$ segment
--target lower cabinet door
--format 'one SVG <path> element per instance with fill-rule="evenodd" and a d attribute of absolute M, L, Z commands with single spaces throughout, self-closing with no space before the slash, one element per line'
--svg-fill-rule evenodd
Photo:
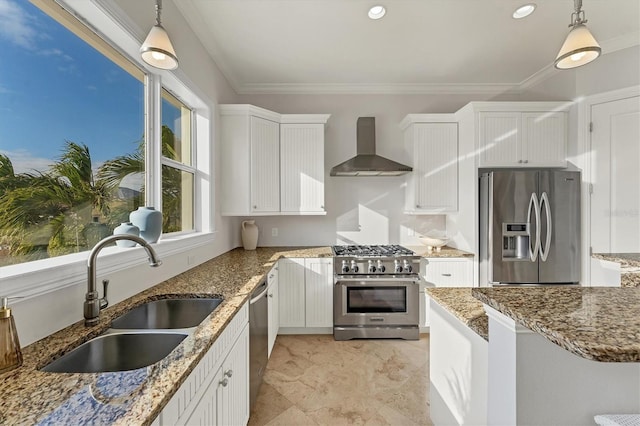
<path fill-rule="evenodd" d="M 280 327 L 305 327 L 305 258 L 288 258 L 286 259 L 280 259 L 278 263 L 279 273 L 278 279 L 279 287 L 279 317 Z"/>
<path fill-rule="evenodd" d="M 249 329 L 247 326 L 237 340 L 224 362 L 222 368 L 222 377 L 218 382 L 217 403 L 218 419 L 219 421 L 215 424 L 227 426 L 246 425 L 249 418 Z"/>
<path fill-rule="evenodd" d="M 219 383 L 222 379 L 222 368 L 220 368 L 215 375 L 201 399 L 190 416 L 184 424 L 187 425 L 212 426 L 221 424 L 219 417 L 218 403 L 217 402 L 220 385 Z"/>
<path fill-rule="evenodd" d="M 279 281 L 274 281 L 270 286 L 268 290 L 268 356 L 270 357 L 279 329 Z"/>
<path fill-rule="evenodd" d="M 310 258 L 305 260 L 305 305 L 306 327 L 333 327 L 333 292 L 334 288 L 333 275 L 333 260 L 330 258 Z"/>

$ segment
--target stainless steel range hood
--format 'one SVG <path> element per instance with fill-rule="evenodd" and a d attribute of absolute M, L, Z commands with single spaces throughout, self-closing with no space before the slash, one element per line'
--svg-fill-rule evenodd
<path fill-rule="evenodd" d="M 330 176 L 399 176 L 412 171 L 411 167 L 396 162 L 375 154 L 375 117 L 359 117 L 357 121 L 357 143 L 356 156 L 332 168 L 330 172 Z"/>

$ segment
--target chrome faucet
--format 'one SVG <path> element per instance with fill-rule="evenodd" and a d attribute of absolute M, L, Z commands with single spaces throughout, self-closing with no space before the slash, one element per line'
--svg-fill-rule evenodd
<path fill-rule="evenodd" d="M 143 238 L 135 236 L 123 234 L 121 235 L 115 235 L 107 237 L 98 242 L 92 249 L 88 256 L 87 269 L 88 275 L 87 282 L 88 286 L 83 307 L 84 309 L 85 326 L 92 326 L 98 324 L 100 310 L 108 307 L 107 292 L 107 287 L 108 281 L 104 280 L 104 297 L 99 299 L 99 294 L 96 288 L 96 262 L 98 253 L 106 246 L 118 240 L 128 240 L 133 241 L 144 247 L 148 254 L 149 258 L 149 266 L 156 267 L 162 264 L 153 248 Z"/>

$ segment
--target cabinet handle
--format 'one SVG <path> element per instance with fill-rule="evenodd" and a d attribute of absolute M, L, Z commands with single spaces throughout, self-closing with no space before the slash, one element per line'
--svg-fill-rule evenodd
<path fill-rule="evenodd" d="M 257 206 L 255 205 L 252 207 L 255 209 L 257 209 Z"/>
<path fill-rule="evenodd" d="M 523 161 L 522 160 L 518 160 L 518 163 L 522 163 Z M 255 207 L 255 206 L 254 205 L 254 207 Z"/>
<path fill-rule="evenodd" d="M 225 378 L 223 379 L 218 383 L 224 387 L 226 387 L 228 384 L 228 380 L 229 379 Z"/>
<path fill-rule="evenodd" d="M 453 276 L 452 275 L 451 273 L 443 273 L 442 276 L 449 277 Z"/>
<path fill-rule="evenodd" d="M 233 370 L 230 369 L 225 372 L 224 371 L 224 376 L 226 376 L 230 378 L 231 378 L 233 374 Z"/>
<path fill-rule="evenodd" d="M 524 160 L 524 163 L 528 163 L 528 160 Z"/>
<path fill-rule="evenodd" d="M 420 208 L 420 205 L 416 204 L 416 208 Z"/>
<path fill-rule="evenodd" d="M 273 298 L 273 294 L 268 294 L 268 297 Z"/>
<path fill-rule="evenodd" d="M 273 273 L 272 275 L 271 273 L 269 276 L 270 279 L 274 277 Z"/>
<path fill-rule="evenodd" d="M 320 208 L 323 209 L 324 209 L 324 205 L 321 205 Z"/>

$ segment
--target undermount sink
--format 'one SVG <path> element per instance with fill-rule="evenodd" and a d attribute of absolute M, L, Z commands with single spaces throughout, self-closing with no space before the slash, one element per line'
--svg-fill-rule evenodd
<path fill-rule="evenodd" d="M 148 366 L 163 359 L 186 338 L 187 334 L 175 333 L 133 333 L 119 332 L 99 336 L 81 345 L 72 351 L 42 368 L 41 371 L 63 373 L 89 373 L 126 371 Z"/>
<path fill-rule="evenodd" d="M 111 329 L 177 329 L 194 327 L 198 325 L 212 312 L 222 303 L 223 299 L 217 298 L 185 298 L 181 299 L 165 299 L 149 302 L 135 308 L 115 319 L 111 325 Z"/>

